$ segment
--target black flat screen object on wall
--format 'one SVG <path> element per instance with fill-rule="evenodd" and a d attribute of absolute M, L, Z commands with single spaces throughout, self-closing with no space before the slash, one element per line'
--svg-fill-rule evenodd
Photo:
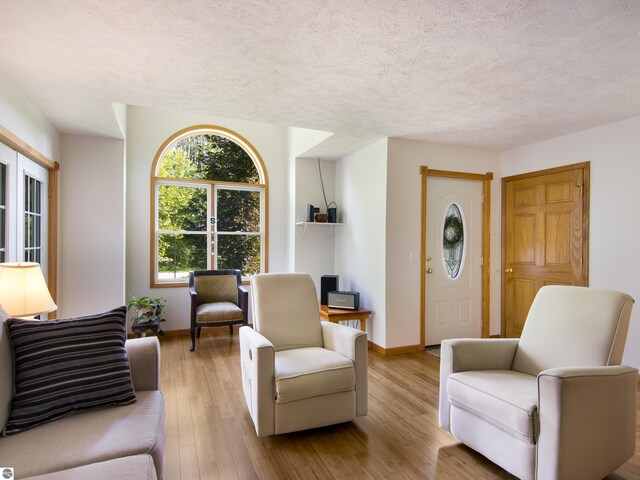
<path fill-rule="evenodd" d="M 359 292 L 343 291 L 329 291 L 328 294 L 328 306 L 331 308 L 337 308 L 355 310 L 359 309 Z"/>
<path fill-rule="evenodd" d="M 335 291 L 338 289 L 339 281 L 339 275 L 323 275 L 321 278 L 321 305 L 328 305 L 328 291 Z"/>
<path fill-rule="evenodd" d="M 306 221 L 309 222 L 314 222 L 314 218 L 315 210 L 313 205 L 311 204 L 307 204 L 307 208 Z"/>

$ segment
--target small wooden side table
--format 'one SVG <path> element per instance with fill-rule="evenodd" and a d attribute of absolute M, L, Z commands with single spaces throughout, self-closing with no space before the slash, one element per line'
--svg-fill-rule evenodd
<path fill-rule="evenodd" d="M 320 315 L 322 319 L 335 323 L 339 323 L 340 321 L 355 320 L 360 320 L 360 327 L 361 331 L 366 332 L 366 321 L 372 313 L 370 310 L 362 309 L 356 309 L 352 310 L 348 309 L 341 309 L 331 308 L 325 305 L 320 305 Z"/>
<path fill-rule="evenodd" d="M 157 318 L 151 322 L 140 324 L 138 319 L 134 320 L 132 324 L 131 329 L 133 333 L 135 338 L 140 338 L 143 332 L 148 331 L 146 330 L 151 330 L 155 331 L 157 337 L 160 325 L 160 320 L 161 319 Z"/>

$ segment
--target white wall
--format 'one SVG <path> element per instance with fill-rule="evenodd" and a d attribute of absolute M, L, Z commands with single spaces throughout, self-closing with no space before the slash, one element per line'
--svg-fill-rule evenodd
<path fill-rule="evenodd" d="M 59 277 L 58 316 L 62 318 L 90 314 L 113 308 L 125 304 L 124 264 L 125 228 L 124 179 L 124 140 L 64 134 L 61 143 L 61 157 L 65 160 L 60 171 L 59 222 Z"/>
<path fill-rule="evenodd" d="M 339 219 L 346 224 L 335 229 L 335 271 L 340 277 L 340 289 L 360 292 L 360 302 L 362 307 L 372 310 L 373 314 L 367 324 L 368 339 L 383 347 L 388 346 L 385 329 L 386 305 L 386 289 L 389 283 L 385 275 L 385 230 L 387 226 L 387 139 L 379 141 L 337 161 L 335 174 L 336 180 L 336 201 L 338 205 Z"/>
<path fill-rule="evenodd" d="M 123 139 L 126 139 L 127 121 L 127 105 L 120 103 L 112 103 L 111 105 Z"/>
<path fill-rule="evenodd" d="M 29 145 L 51 160 L 59 161 L 60 134 L 36 107 L 10 82 L 0 75 L 0 124 Z"/>
<path fill-rule="evenodd" d="M 640 116 L 630 119 L 504 152 L 502 156 L 502 170 L 504 177 L 558 166 L 591 161 L 590 218 L 590 286 L 623 291 L 640 301 L 640 282 L 637 277 L 640 270 L 640 256 L 638 252 L 638 241 L 640 237 L 640 223 L 635 209 L 640 203 L 640 189 L 637 182 L 640 177 L 640 163 L 637 156 L 640 151 Z M 640 308 L 636 305 L 633 313 L 623 363 L 640 368 Z"/>
<path fill-rule="evenodd" d="M 126 174 L 127 178 L 126 199 L 126 290 L 127 300 L 132 295 L 138 296 L 145 295 L 164 297 L 167 301 L 166 314 L 167 322 L 163 328 L 167 330 L 185 329 L 189 327 L 189 299 L 186 287 L 176 288 L 150 288 L 150 183 L 151 167 L 155 154 L 162 143 L 175 132 L 192 125 L 211 124 L 231 129 L 246 138 L 259 152 L 265 163 L 269 179 L 269 271 L 288 271 L 288 203 L 287 128 L 254 122 L 171 111 L 166 111 L 136 107 L 128 107 L 127 118 Z"/>
<path fill-rule="evenodd" d="M 500 157 L 498 152 L 399 139 L 389 139 L 388 156 L 386 246 L 386 277 L 387 281 L 386 298 L 386 348 L 420 344 L 420 268 L 421 184 L 420 165 L 435 169 L 484 174 L 493 171 L 491 223 L 491 334 L 499 334 L 500 316 L 500 205 Z M 410 262 L 411 254 L 418 262 Z"/>
<path fill-rule="evenodd" d="M 297 172 L 299 163 L 297 158 L 302 156 L 309 150 L 333 135 L 331 132 L 291 127 L 287 129 L 288 137 L 288 157 L 287 164 L 288 186 L 288 192 L 289 204 L 287 209 L 288 251 L 288 262 L 287 266 L 289 271 L 303 271 L 296 268 L 296 255 L 298 243 L 297 239 L 300 234 L 300 227 L 296 228 L 295 223 L 305 218 L 299 211 L 299 205 L 305 201 L 306 193 L 303 189 L 300 192 L 300 198 L 296 195 L 302 185 L 302 181 L 298 179 Z M 331 180 L 333 184 L 333 176 Z"/>
<path fill-rule="evenodd" d="M 320 276 L 327 274 L 334 274 L 335 250 L 334 231 L 331 227 L 322 225 L 312 225 L 305 228 L 297 225 L 295 233 L 293 271 L 309 273 L 313 277 L 319 297 L 320 294 Z M 319 175 L 317 159 L 297 158 L 295 176 L 295 223 L 306 221 L 306 209 L 308 202 L 320 209 L 320 213 L 327 213 Z M 335 201 L 335 161 L 320 161 L 327 202 Z"/>

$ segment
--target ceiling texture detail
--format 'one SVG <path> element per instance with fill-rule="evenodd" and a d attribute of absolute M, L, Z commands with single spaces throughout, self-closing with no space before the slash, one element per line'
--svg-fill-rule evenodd
<path fill-rule="evenodd" d="M 456 145 L 502 150 L 640 115 L 640 0 L 542 0 L 538 1 L 370 0 L 192 0 L 188 2 L 165 0 L 0 0 L 0 73 L 17 86 L 61 132 L 121 137 L 111 104 L 116 103 L 228 117 L 335 132 L 349 139 L 396 137 Z"/>

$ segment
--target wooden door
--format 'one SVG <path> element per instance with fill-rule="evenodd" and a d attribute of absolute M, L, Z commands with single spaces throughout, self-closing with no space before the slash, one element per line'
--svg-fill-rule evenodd
<path fill-rule="evenodd" d="M 542 286 L 551 284 L 588 285 L 588 197 L 589 163 L 511 177 L 504 177 L 503 182 L 503 301 L 502 332 L 508 337 L 520 337 L 530 307 L 537 292 Z"/>

